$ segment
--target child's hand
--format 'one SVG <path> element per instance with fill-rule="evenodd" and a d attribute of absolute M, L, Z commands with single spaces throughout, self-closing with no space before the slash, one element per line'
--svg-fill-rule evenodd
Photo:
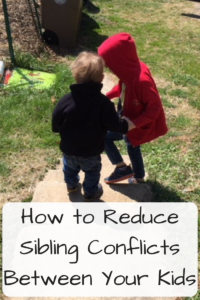
<path fill-rule="evenodd" d="M 132 121 L 128 118 L 124 116 L 123 115 L 122 119 L 126 120 L 128 124 L 128 131 L 132 130 L 132 129 L 136 128 L 136 127 Z"/>

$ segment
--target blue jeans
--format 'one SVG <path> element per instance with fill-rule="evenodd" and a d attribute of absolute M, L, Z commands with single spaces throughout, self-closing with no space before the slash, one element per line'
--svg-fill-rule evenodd
<path fill-rule="evenodd" d="M 139 146 L 134 147 L 129 141 L 126 135 L 123 136 L 122 134 L 114 132 L 108 131 L 106 135 L 105 142 L 105 147 L 104 149 L 109 159 L 113 165 L 123 162 L 123 159 L 121 155 L 114 142 L 114 141 L 118 141 L 124 139 L 125 142 L 127 147 L 127 151 L 132 165 L 132 168 L 136 178 L 144 178 L 145 175 L 144 166 L 141 150 Z"/>
<path fill-rule="evenodd" d="M 101 163 L 101 159 L 100 155 L 88 158 L 84 158 L 71 156 L 68 156 L 64 154 L 63 159 L 63 165 L 64 179 L 67 184 L 68 188 L 72 188 L 77 185 L 80 179 L 79 174 L 80 170 L 82 170 L 85 174 L 83 185 L 84 192 L 91 194 L 95 193 L 98 187 L 98 185 L 100 178 L 100 173 L 102 165 Z"/>

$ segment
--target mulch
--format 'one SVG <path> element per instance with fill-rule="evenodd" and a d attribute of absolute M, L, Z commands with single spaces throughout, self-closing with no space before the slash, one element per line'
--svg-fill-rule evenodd
<path fill-rule="evenodd" d="M 23 52 L 28 53 L 39 56 L 41 52 L 45 50 L 45 46 L 40 37 L 36 19 L 35 9 L 33 0 L 6 0 L 7 4 L 7 8 L 9 16 L 10 26 L 12 37 L 13 42 L 13 46 L 15 50 L 19 50 Z M 4 59 L 9 57 L 9 50 L 7 38 L 5 22 L 2 1 L 0 3 L 0 48 L 0 59 Z"/>

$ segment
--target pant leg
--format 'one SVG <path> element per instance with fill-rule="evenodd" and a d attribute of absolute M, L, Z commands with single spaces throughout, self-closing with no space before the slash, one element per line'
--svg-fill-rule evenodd
<path fill-rule="evenodd" d="M 67 184 L 68 188 L 71 188 L 77 185 L 80 179 L 79 175 L 78 174 L 80 171 L 80 166 L 77 164 L 76 159 L 76 158 L 64 155 L 63 158 L 63 164 L 64 180 Z"/>
<path fill-rule="evenodd" d="M 99 182 L 100 178 L 100 174 L 102 165 L 101 163 L 101 159 L 100 155 L 95 156 L 90 158 L 80 160 L 80 165 L 82 170 L 85 174 L 83 185 L 84 192 L 86 192 L 92 195 L 95 193 L 98 187 Z"/>
<path fill-rule="evenodd" d="M 106 153 L 109 159 L 113 165 L 115 165 L 119 163 L 123 162 L 123 159 L 121 155 L 114 142 L 114 141 L 118 141 L 123 139 L 123 135 L 122 134 L 109 131 L 108 131 L 105 138 L 105 146 L 104 150 Z"/>
<path fill-rule="evenodd" d="M 143 159 L 140 146 L 138 146 L 134 147 L 129 141 L 127 137 L 128 136 L 124 136 L 124 140 L 125 140 L 127 146 L 127 150 L 132 166 L 133 171 L 135 175 L 135 178 L 144 178 L 145 174 L 144 165 Z"/>

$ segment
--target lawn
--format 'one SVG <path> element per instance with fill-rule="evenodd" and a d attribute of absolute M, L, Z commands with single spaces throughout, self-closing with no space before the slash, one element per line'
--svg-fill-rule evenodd
<path fill-rule="evenodd" d="M 58 146 L 59 137 L 51 132 L 51 115 L 54 107 L 59 98 L 69 91 L 69 86 L 73 81 L 68 65 L 80 51 L 85 50 L 96 51 L 99 45 L 109 36 L 119 32 L 129 32 L 135 39 L 139 56 L 141 60 L 148 64 L 157 84 L 165 109 L 169 131 L 167 135 L 157 140 L 142 146 L 143 155 L 148 176 L 148 181 L 151 185 L 154 195 L 154 201 L 161 202 L 175 202 L 186 201 L 196 203 L 200 209 L 200 162 L 199 158 L 200 140 L 199 128 L 200 124 L 200 95 L 199 91 L 200 81 L 199 61 L 200 45 L 199 41 L 200 27 L 200 3 L 195 1 L 153 0 L 146 1 L 140 0 L 135 1 L 125 0 L 97 0 L 92 3 L 99 7 L 98 14 L 89 9 L 83 9 L 77 48 L 73 51 L 68 52 L 60 49 L 43 47 L 37 55 L 24 52 L 24 47 L 14 42 L 17 65 L 21 67 L 55 73 L 57 76 L 55 85 L 49 90 L 39 91 L 32 89 L 0 89 L 0 197 L 1 207 L 5 202 L 31 201 L 36 184 L 43 178 L 47 170 L 55 168 L 61 155 Z M 127 154 L 123 143 L 119 142 L 118 146 L 123 154 Z M 198 300 L 199 294 L 192 299 Z M 6 63 L 9 65 L 9 58 Z"/>

